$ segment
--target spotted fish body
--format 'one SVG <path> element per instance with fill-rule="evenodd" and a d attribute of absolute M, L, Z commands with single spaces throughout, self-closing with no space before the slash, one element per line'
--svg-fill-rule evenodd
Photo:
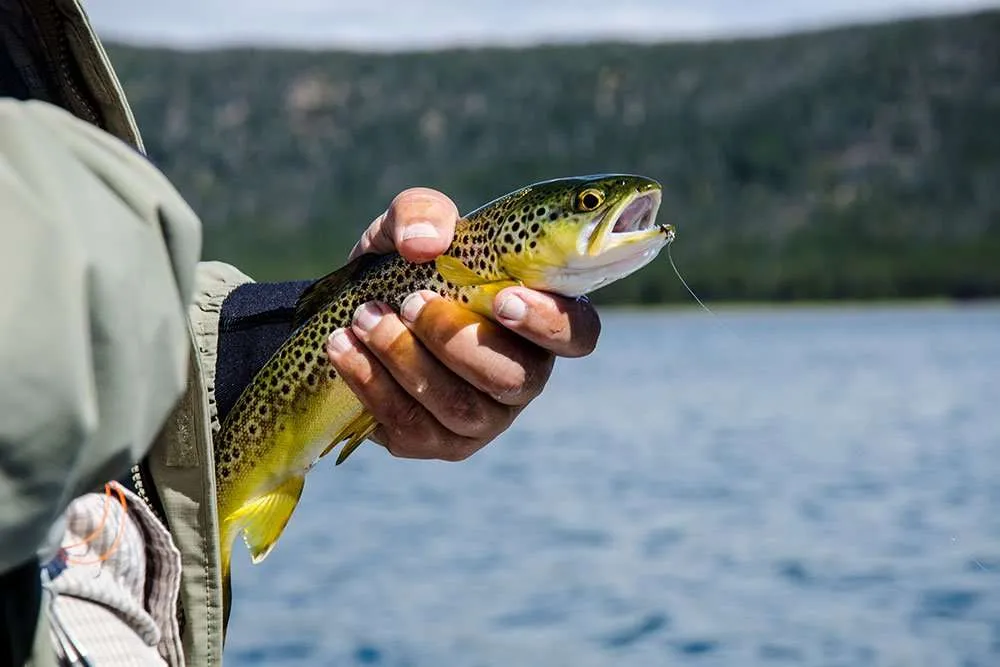
<path fill-rule="evenodd" d="M 460 219 L 451 248 L 434 262 L 411 264 L 398 255 L 365 255 L 313 284 L 299 299 L 295 330 L 249 384 L 226 419 L 214 444 L 223 573 L 228 584 L 233 541 L 241 532 L 255 562 L 263 560 L 277 541 L 300 497 L 306 472 L 338 443 L 345 443 L 337 463 L 343 461 L 377 426 L 372 417 L 330 365 L 323 348 L 328 337 L 337 328 L 349 326 L 356 308 L 373 299 L 387 303 L 398 312 L 404 298 L 417 290 L 431 290 L 489 318 L 494 296 L 507 286 L 520 285 L 570 296 L 581 295 L 629 274 L 649 262 L 673 237 L 673 227 L 654 225 L 660 199 L 660 184 L 644 177 L 628 175 L 603 175 L 553 180 L 529 186 L 500 198 Z"/>

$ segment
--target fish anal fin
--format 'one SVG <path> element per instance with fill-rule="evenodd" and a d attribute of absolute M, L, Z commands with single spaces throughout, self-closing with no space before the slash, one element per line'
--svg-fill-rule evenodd
<path fill-rule="evenodd" d="M 241 528 L 245 542 L 251 553 L 252 563 L 257 564 L 264 560 L 273 548 L 286 526 L 290 517 L 298 503 L 304 486 L 304 475 L 297 475 L 288 479 L 271 491 L 252 500 L 241 507 L 232 518 Z"/>
<path fill-rule="evenodd" d="M 336 435 L 328 447 L 320 454 L 319 458 L 323 458 L 335 447 L 340 443 L 348 440 L 337 459 L 336 465 L 340 465 L 378 426 L 373 416 L 365 409 Z"/>
<path fill-rule="evenodd" d="M 383 256 L 372 253 L 367 253 L 359 256 L 342 267 L 315 281 L 302 292 L 297 301 L 293 321 L 293 327 L 299 327 L 329 303 L 355 278 Z"/>
<path fill-rule="evenodd" d="M 371 434 L 379 425 L 372 416 L 367 411 L 361 416 L 367 419 L 364 423 L 359 425 L 357 429 L 351 436 L 347 443 L 343 447 L 336 461 L 336 465 L 343 463 Z"/>

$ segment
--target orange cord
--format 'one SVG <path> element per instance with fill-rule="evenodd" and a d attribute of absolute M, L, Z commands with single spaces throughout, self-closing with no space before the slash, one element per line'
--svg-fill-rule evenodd
<path fill-rule="evenodd" d="M 120 486 L 116 485 L 113 488 L 111 483 L 105 483 L 105 502 L 103 514 L 95 529 L 78 543 L 62 548 L 67 564 L 78 565 L 97 564 L 105 561 L 112 556 L 119 547 L 125 528 L 125 519 L 128 510 L 126 498 Z M 71 555 L 68 550 L 87 545 L 101 534 L 106 523 L 110 512 L 112 489 L 117 493 L 122 512 L 115 538 L 107 551 L 93 560 L 82 560 Z"/>

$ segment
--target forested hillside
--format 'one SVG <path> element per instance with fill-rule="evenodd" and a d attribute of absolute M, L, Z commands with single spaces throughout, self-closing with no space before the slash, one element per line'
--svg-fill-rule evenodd
<path fill-rule="evenodd" d="M 206 256 L 234 261 L 261 279 L 310 277 L 339 265 L 359 232 L 405 186 L 428 185 L 447 191 L 465 211 L 528 182 L 564 175 L 608 171 L 638 172 L 657 178 L 666 186 L 661 218 L 679 228 L 673 254 L 694 289 L 709 299 L 869 298 L 1000 295 L 1000 11 L 762 39 L 652 45 L 615 44 L 383 54 L 240 49 L 193 53 L 112 45 L 110 53 L 136 111 L 151 156 L 177 184 L 206 222 Z M 635 277 L 599 293 L 603 300 L 658 302 L 685 298 L 665 259 Z"/>

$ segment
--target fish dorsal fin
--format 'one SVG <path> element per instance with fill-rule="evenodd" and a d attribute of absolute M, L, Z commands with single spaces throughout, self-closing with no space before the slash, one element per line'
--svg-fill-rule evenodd
<path fill-rule="evenodd" d="M 435 259 L 437 271 L 448 281 L 459 286 L 472 286 L 484 284 L 490 281 L 476 273 L 465 265 L 460 259 L 449 255 L 441 255 Z"/>
<path fill-rule="evenodd" d="M 232 518 L 242 529 L 244 540 L 251 552 L 252 562 L 256 564 L 264 560 L 273 548 L 284 529 L 301 496 L 304 484 L 304 475 L 297 475 L 288 479 L 275 489 L 264 495 L 258 497 L 241 507 Z"/>
<path fill-rule="evenodd" d="M 295 308 L 293 327 L 296 328 L 302 325 L 331 301 L 347 286 L 349 282 L 358 276 L 382 256 L 374 253 L 367 253 L 357 257 L 342 267 L 318 279 L 306 288 L 298 298 Z"/>

